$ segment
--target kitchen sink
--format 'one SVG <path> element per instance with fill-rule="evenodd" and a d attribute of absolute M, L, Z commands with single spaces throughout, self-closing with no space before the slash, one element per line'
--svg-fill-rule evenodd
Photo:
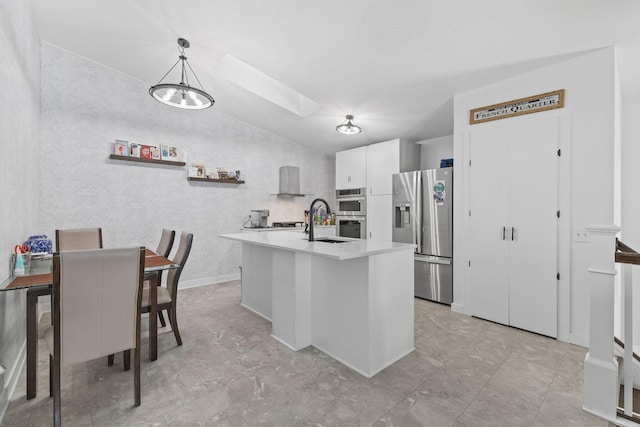
<path fill-rule="evenodd" d="M 328 237 L 319 237 L 314 239 L 314 241 L 320 242 L 333 243 L 343 243 L 350 242 L 347 240 L 341 240 L 335 239 Z"/>

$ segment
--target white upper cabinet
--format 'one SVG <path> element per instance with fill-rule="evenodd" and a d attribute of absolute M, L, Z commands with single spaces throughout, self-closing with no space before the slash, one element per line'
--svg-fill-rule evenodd
<path fill-rule="evenodd" d="M 418 145 L 414 143 L 410 143 L 399 139 L 392 140 L 378 143 L 367 146 L 367 195 L 392 195 L 392 175 L 397 173 L 409 171 L 418 170 L 420 165 L 420 149 Z"/>
<path fill-rule="evenodd" d="M 363 188 L 367 186 L 367 147 L 365 146 L 353 149 L 341 151 L 336 153 L 336 189 L 342 189 Z"/>

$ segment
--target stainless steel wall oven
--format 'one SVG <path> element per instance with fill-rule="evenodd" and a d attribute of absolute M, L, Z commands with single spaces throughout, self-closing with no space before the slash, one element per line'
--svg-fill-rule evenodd
<path fill-rule="evenodd" d="M 336 190 L 336 227 L 337 235 L 342 237 L 361 238 L 366 238 L 366 188 L 359 188 L 357 189 L 348 189 Z"/>

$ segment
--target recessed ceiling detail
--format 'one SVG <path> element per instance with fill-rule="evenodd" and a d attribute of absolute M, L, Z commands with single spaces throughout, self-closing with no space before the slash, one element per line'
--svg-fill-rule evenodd
<path fill-rule="evenodd" d="M 306 117 L 312 114 L 319 112 L 323 106 L 287 86 L 282 83 L 236 58 L 230 55 L 225 55 L 221 62 L 220 75 L 229 81 L 242 88 L 255 94 L 281 107 L 302 117 Z"/>

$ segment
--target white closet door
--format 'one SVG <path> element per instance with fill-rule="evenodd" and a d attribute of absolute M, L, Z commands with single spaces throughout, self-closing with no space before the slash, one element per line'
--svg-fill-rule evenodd
<path fill-rule="evenodd" d="M 509 225 L 514 231 L 514 240 L 509 242 L 509 278 L 510 296 L 509 313 L 510 325 L 549 336 L 557 337 L 557 241 L 558 173 L 558 117 L 546 117 L 544 118 L 524 118 L 509 124 L 508 135 L 509 165 Z"/>
<path fill-rule="evenodd" d="M 475 316 L 504 324 L 509 324 L 509 301 L 508 268 L 506 261 L 508 257 L 508 244 L 503 238 L 503 229 L 508 223 L 508 146 L 503 129 L 493 124 L 485 124 L 473 129 L 470 135 L 470 150 L 471 166 L 465 165 L 470 170 L 470 196 L 469 203 L 471 214 L 469 220 L 470 269 L 471 313 Z"/>

